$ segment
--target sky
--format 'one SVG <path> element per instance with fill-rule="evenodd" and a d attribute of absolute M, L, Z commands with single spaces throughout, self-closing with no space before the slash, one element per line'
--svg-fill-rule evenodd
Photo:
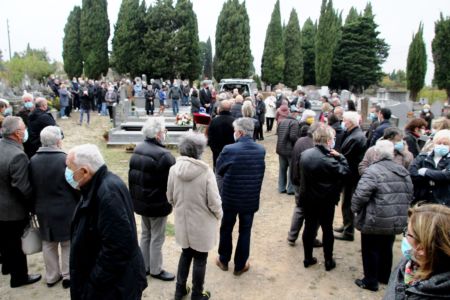
<path fill-rule="evenodd" d="M 82 0 L 0 0 L 0 49 L 3 53 L 3 60 L 9 59 L 7 25 L 9 19 L 9 27 L 12 53 L 24 51 L 28 42 L 32 48 L 45 48 L 48 52 L 51 59 L 62 61 L 62 42 L 64 34 L 64 28 L 68 15 L 75 5 L 81 5 Z M 434 67 L 432 63 L 431 42 L 434 36 L 434 22 L 438 20 L 441 12 L 446 16 L 450 16 L 450 0 L 371 0 L 372 5 L 375 16 L 375 21 L 379 26 L 380 35 L 390 46 L 389 56 L 383 67 L 384 72 L 390 72 L 395 69 L 406 69 L 406 63 L 408 48 L 412 38 L 412 34 L 417 31 L 420 22 L 424 23 L 424 39 L 427 48 L 428 64 L 426 83 L 430 85 L 433 75 Z M 246 5 L 250 20 L 251 34 L 251 50 L 255 59 L 254 63 L 257 73 L 260 73 L 261 59 L 264 47 L 265 34 L 271 15 L 276 0 L 246 0 Z M 210 36 L 214 49 L 215 31 L 218 16 L 225 0 L 191 0 L 194 5 L 194 10 L 197 15 L 200 41 L 206 41 Z M 282 20 L 287 24 L 291 10 L 295 9 L 299 16 L 301 27 L 308 16 L 314 21 L 319 19 L 321 0 L 280 0 Z M 352 5 L 362 12 L 368 0 L 333 0 L 334 7 L 343 12 L 344 19 Z M 120 8 L 121 0 L 108 0 L 108 13 L 111 29 L 111 40 L 114 26 Z M 155 1 L 147 0 L 147 5 Z"/>

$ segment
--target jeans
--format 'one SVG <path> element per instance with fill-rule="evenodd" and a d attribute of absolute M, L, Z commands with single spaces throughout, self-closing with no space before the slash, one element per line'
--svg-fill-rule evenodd
<path fill-rule="evenodd" d="M 235 271 L 239 271 L 244 268 L 249 256 L 250 250 L 251 229 L 253 221 L 254 213 L 241 213 L 228 211 L 224 211 L 220 229 L 220 239 L 218 251 L 220 260 L 222 263 L 227 264 L 231 259 L 233 245 L 232 244 L 232 234 L 234 226 L 236 222 L 236 217 L 239 216 L 239 235 L 234 257 Z"/>
<path fill-rule="evenodd" d="M 362 258 L 364 273 L 364 283 L 370 286 L 378 286 L 378 282 L 386 284 L 388 283 L 391 271 L 393 256 L 392 250 L 395 239 L 395 235 L 383 235 L 365 234 L 361 233 L 361 242 Z"/>
<path fill-rule="evenodd" d="M 173 115 L 176 116 L 178 114 L 179 110 L 179 108 L 178 103 L 179 99 L 172 99 L 172 103 Z"/>
<path fill-rule="evenodd" d="M 83 114 L 86 113 L 87 115 L 87 124 L 91 123 L 90 122 L 90 111 L 89 109 L 85 109 L 81 108 L 80 111 L 80 123 L 79 121 L 80 125 L 81 125 L 83 121 Z"/>
<path fill-rule="evenodd" d="M 140 244 L 140 248 L 144 259 L 145 267 L 146 271 L 153 275 L 157 275 L 161 273 L 163 260 L 162 255 L 162 247 L 165 240 L 165 231 L 166 227 L 167 217 L 148 217 L 142 216 L 142 230 Z"/>
<path fill-rule="evenodd" d="M 66 107 L 65 106 L 61 106 L 60 109 L 60 117 L 64 117 L 66 114 L 65 115 L 66 109 Z"/>
<path fill-rule="evenodd" d="M 188 106 L 189 104 L 189 96 L 183 95 L 182 98 L 182 105 L 184 106 Z"/>
<path fill-rule="evenodd" d="M 279 169 L 278 186 L 278 190 L 281 194 L 283 192 L 291 193 L 289 194 L 294 193 L 294 189 L 290 179 L 290 169 L 289 165 L 291 160 L 287 157 L 280 155 L 279 156 Z"/>
<path fill-rule="evenodd" d="M 192 299 L 201 298 L 202 295 L 205 276 L 208 253 L 206 252 L 199 252 L 191 248 L 182 249 L 182 253 L 179 260 L 177 275 L 176 292 L 175 291 L 176 298 L 182 298 L 186 290 L 186 285 L 192 260 L 194 260 L 193 266 L 192 279 Z"/>
<path fill-rule="evenodd" d="M 107 114 L 107 106 L 105 102 L 101 103 L 101 114 L 102 116 L 106 116 Z"/>

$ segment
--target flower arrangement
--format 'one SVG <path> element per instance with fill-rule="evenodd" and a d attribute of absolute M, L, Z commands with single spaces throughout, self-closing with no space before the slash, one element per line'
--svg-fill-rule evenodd
<path fill-rule="evenodd" d="M 178 113 L 175 120 L 175 124 L 181 126 L 187 125 L 191 125 L 192 123 L 192 118 L 190 114 L 186 113 Z"/>

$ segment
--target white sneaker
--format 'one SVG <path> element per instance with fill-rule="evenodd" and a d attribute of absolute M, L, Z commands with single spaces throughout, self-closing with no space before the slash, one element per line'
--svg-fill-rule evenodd
<path fill-rule="evenodd" d="M 62 119 L 68 119 L 68 117 L 67 116 L 63 116 L 63 117 L 60 118 Z"/>

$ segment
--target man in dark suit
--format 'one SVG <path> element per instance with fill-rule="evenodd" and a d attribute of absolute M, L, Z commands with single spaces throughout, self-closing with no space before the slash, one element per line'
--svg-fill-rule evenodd
<path fill-rule="evenodd" d="M 203 83 L 203 87 L 200 91 L 200 100 L 202 107 L 204 107 L 207 113 L 210 114 L 211 108 L 212 97 L 211 92 L 209 89 L 208 83 L 206 82 Z"/>

